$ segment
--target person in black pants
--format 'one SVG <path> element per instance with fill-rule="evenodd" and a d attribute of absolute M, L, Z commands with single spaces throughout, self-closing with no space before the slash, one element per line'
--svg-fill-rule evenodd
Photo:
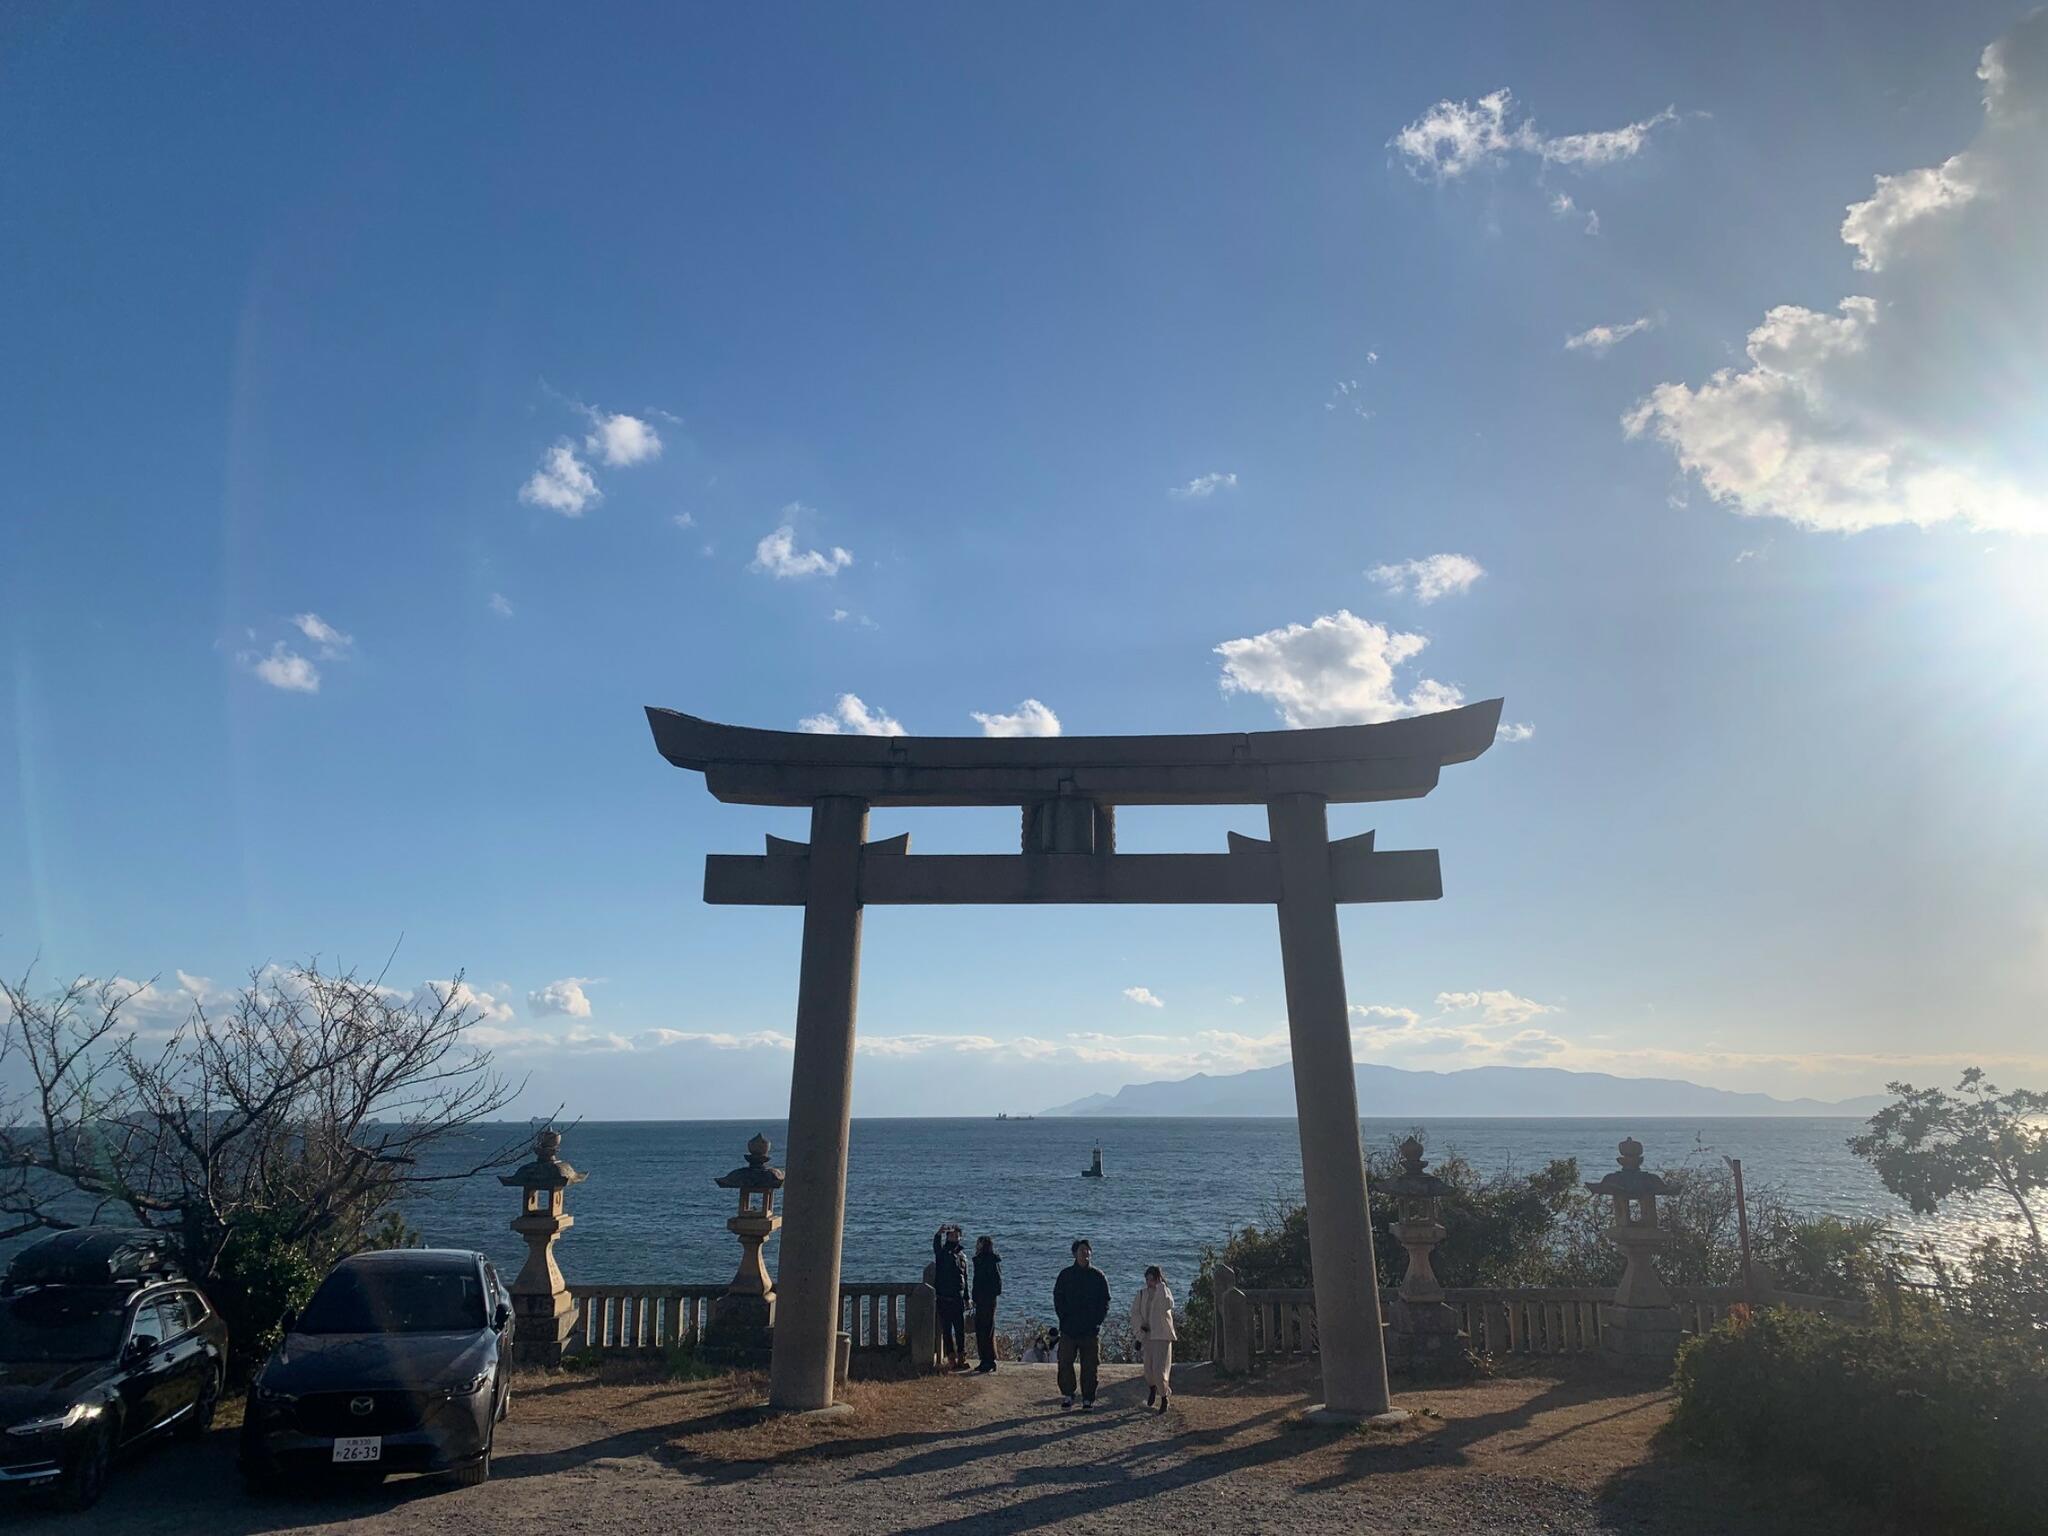
<path fill-rule="evenodd" d="M 1096 1394 L 1100 1356 L 1100 1330 L 1109 1313 L 1110 1291 L 1104 1274 L 1092 1266 L 1092 1248 L 1086 1239 L 1078 1239 L 1070 1246 L 1074 1262 L 1060 1273 L 1056 1281 L 1053 1300 L 1060 1334 L 1057 1356 L 1057 1375 L 1063 1411 L 1072 1407 L 1076 1388 L 1076 1363 L 1079 1367 L 1079 1386 L 1084 1411 L 1092 1408 Z"/>
<path fill-rule="evenodd" d="M 994 1330 L 997 1299 L 1002 1292 L 1001 1261 L 990 1236 L 983 1235 L 978 1238 L 972 1261 L 971 1297 L 976 1321 L 976 1339 L 979 1358 L 978 1371 L 986 1373 L 997 1370 Z"/>
<path fill-rule="evenodd" d="M 967 1369 L 964 1318 L 968 1287 L 968 1264 L 960 1240 L 960 1228 L 948 1225 L 938 1229 L 933 1240 L 934 1259 L 933 1278 L 941 1345 L 949 1370 Z"/>

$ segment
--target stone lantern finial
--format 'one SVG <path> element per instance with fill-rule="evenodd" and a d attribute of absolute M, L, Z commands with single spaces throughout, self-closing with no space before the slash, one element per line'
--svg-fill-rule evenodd
<path fill-rule="evenodd" d="M 1390 1363 L 1419 1375 L 1456 1375 L 1469 1369 L 1468 1342 L 1433 1270 L 1432 1253 L 1447 1233 L 1440 1221 L 1441 1199 L 1450 1186 L 1425 1170 L 1425 1145 L 1418 1136 L 1411 1134 L 1397 1148 L 1401 1172 L 1376 1182 L 1381 1191 L 1396 1198 L 1400 1218 L 1390 1224 L 1390 1232 L 1407 1252 L 1404 1276 L 1391 1309 L 1388 1342 Z"/>
<path fill-rule="evenodd" d="M 1585 1187 L 1591 1195 L 1608 1197 L 1613 1203 L 1613 1222 L 1606 1234 L 1624 1253 L 1625 1267 L 1612 1303 L 1601 1306 L 1601 1354 L 1610 1364 L 1637 1374 L 1661 1374 L 1669 1370 L 1682 1334 L 1678 1311 L 1654 1267 L 1653 1250 L 1668 1243 L 1670 1234 L 1657 1223 L 1656 1199 L 1670 1190 L 1660 1177 L 1643 1169 L 1644 1147 L 1640 1141 L 1628 1136 L 1618 1144 L 1617 1169 Z"/>
<path fill-rule="evenodd" d="M 500 1184 L 522 1190 L 521 1211 L 510 1227 L 528 1243 L 528 1255 L 511 1288 L 516 1319 L 515 1354 L 521 1363 L 550 1367 L 559 1365 L 575 1322 L 575 1303 L 552 1252 L 557 1237 L 575 1224 L 565 1210 L 565 1190 L 586 1177 L 559 1158 L 561 1135 L 550 1123 L 534 1135 L 534 1159 L 512 1174 L 500 1176 Z"/>

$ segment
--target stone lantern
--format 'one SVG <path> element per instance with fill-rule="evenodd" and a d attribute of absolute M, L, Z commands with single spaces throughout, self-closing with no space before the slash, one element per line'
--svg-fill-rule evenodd
<path fill-rule="evenodd" d="M 501 1184 L 522 1190 L 521 1213 L 510 1225 L 528 1244 L 529 1253 L 511 1287 L 516 1323 L 514 1341 L 515 1357 L 521 1364 L 558 1367 L 576 1320 L 576 1304 L 557 1265 L 552 1248 L 558 1236 L 575 1224 L 564 1208 L 565 1190 L 586 1177 L 558 1157 L 562 1136 L 550 1126 L 538 1131 L 534 1141 L 535 1159 L 512 1174 L 500 1176 Z"/>
<path fill-rule="evenodd" d="M 1669 1373 L 1682 1333 L 1680 1315 L 1653 1264 L 1653 1250 L 1669 1242 L 1669 1234 L 1657 1222 L 1656 1199 L 1669 1188 L 1660 1177 L 1643 1169 L 1644 1147 L 1631 1136 L 1619 1143 L 1618 1169 L 1585 1186 L 1592 1195 L 1609 1197 L 1613 1203 L 1613 1223 L 1605 1234 L 1624 1252 L 1625 1269 L 1612 1301 L 1600 1308 L 1600 1353 L 1608 1364 L 1635 1374 L 1662 1375 Z"/>
<path fill-rule="evenodd" d="M 781 1170 L 768 1166 L 772 1143 L 759 1133 L 747 1143 L 745 1163 L 715 1180 L 719 1187 L 738 1191 L 738 1213 L 726 1223 L 742 1244 L 741 1264 L 725 1293 L 713 1303 L 706 1338 L 720 1356 L 766 1355 L 774 1313 L 774 1287 L 761 1256 L 765 1242 L 783 1223 L 775 1208 L 776 1197 L 786 1181 Z"/>
<path fill-rule="evenodd" d="M 1377 1188 L 1396 1199 L 1400 1217 L 1390 1225 L 1390 1233 L 1407 1251 L 1404 1275 L 1391 1309 L 1387 1342 L 1390 1366 L 1418 1375 L 1459 1375 L 1469 1371 L 1468 1340 L 1433 1271 L 1431 1254 L 1447 1233 L 1439 1219 L 1441 1199 L 1447 1188 L 1441 1179 L 1425 1171 L 1423 1143 L 1411 1134 L 1398 1148 L 1401 1167 L 1397 1174 L 1377 1181 Z"/>

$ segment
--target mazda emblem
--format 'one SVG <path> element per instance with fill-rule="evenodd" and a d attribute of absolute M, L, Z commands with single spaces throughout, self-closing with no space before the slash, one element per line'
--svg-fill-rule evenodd
<path fill-rule="evenodd" d="M 351 1399 L 349 1403 L 349 1410 L 352 1415 L 359 1417 L 369 1416 L 374 1410 L 375 1403 L 373 1398 L 366 1396 L 359 1396 Z"/>

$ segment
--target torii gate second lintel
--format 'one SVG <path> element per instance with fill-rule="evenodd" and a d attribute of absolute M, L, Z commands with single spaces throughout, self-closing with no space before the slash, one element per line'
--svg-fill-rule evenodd
<path fill-rule="evenodd" d="M 660 708 L 647 709 L 657 748 L 674 765 L 703 773 L 710 792 L 726 802 L 811 807 L 809 844 L 769 836 L 766 855 L 706 857 L 705 900 L 715 904 L 804 906 L 805 915 L 786 1164 L 789 1190 L 777 1288 L 770 1402 L 786 1409 L 832 1406 L 862 908 L 868 905 L 1028 903 L 1271 903 L 1278 911 L 1307 1208 L 1318 1254 L 1313 1275 L 1326 1410 L 1349 1419 L 1383 1412 L 1389 1404 L 1336 909 L 1339 903 L 1437 899 L 1443 892 L 1434 850 L 1376 851 L 1371 833 L 1331 842 L 1325 806 L 1427 795 L 1443 766 L 1475 759 L 1493 743 L 1503 702 L 1493 701 L 1378 725 L 1192 736 L 1013 738 L 930 738 L 818 735 L 727 726 Z M 1225 854 L 1116 854 L 1113 811 L 1117 804 L 1264 804 L 1271 840 L 1231 833 Z M 874 806 L 1015 805 L 1022 809 L 1021 851 L 1015 855 L 910 855 L 908 835 L 867 842 L 867 811 Z"/>

